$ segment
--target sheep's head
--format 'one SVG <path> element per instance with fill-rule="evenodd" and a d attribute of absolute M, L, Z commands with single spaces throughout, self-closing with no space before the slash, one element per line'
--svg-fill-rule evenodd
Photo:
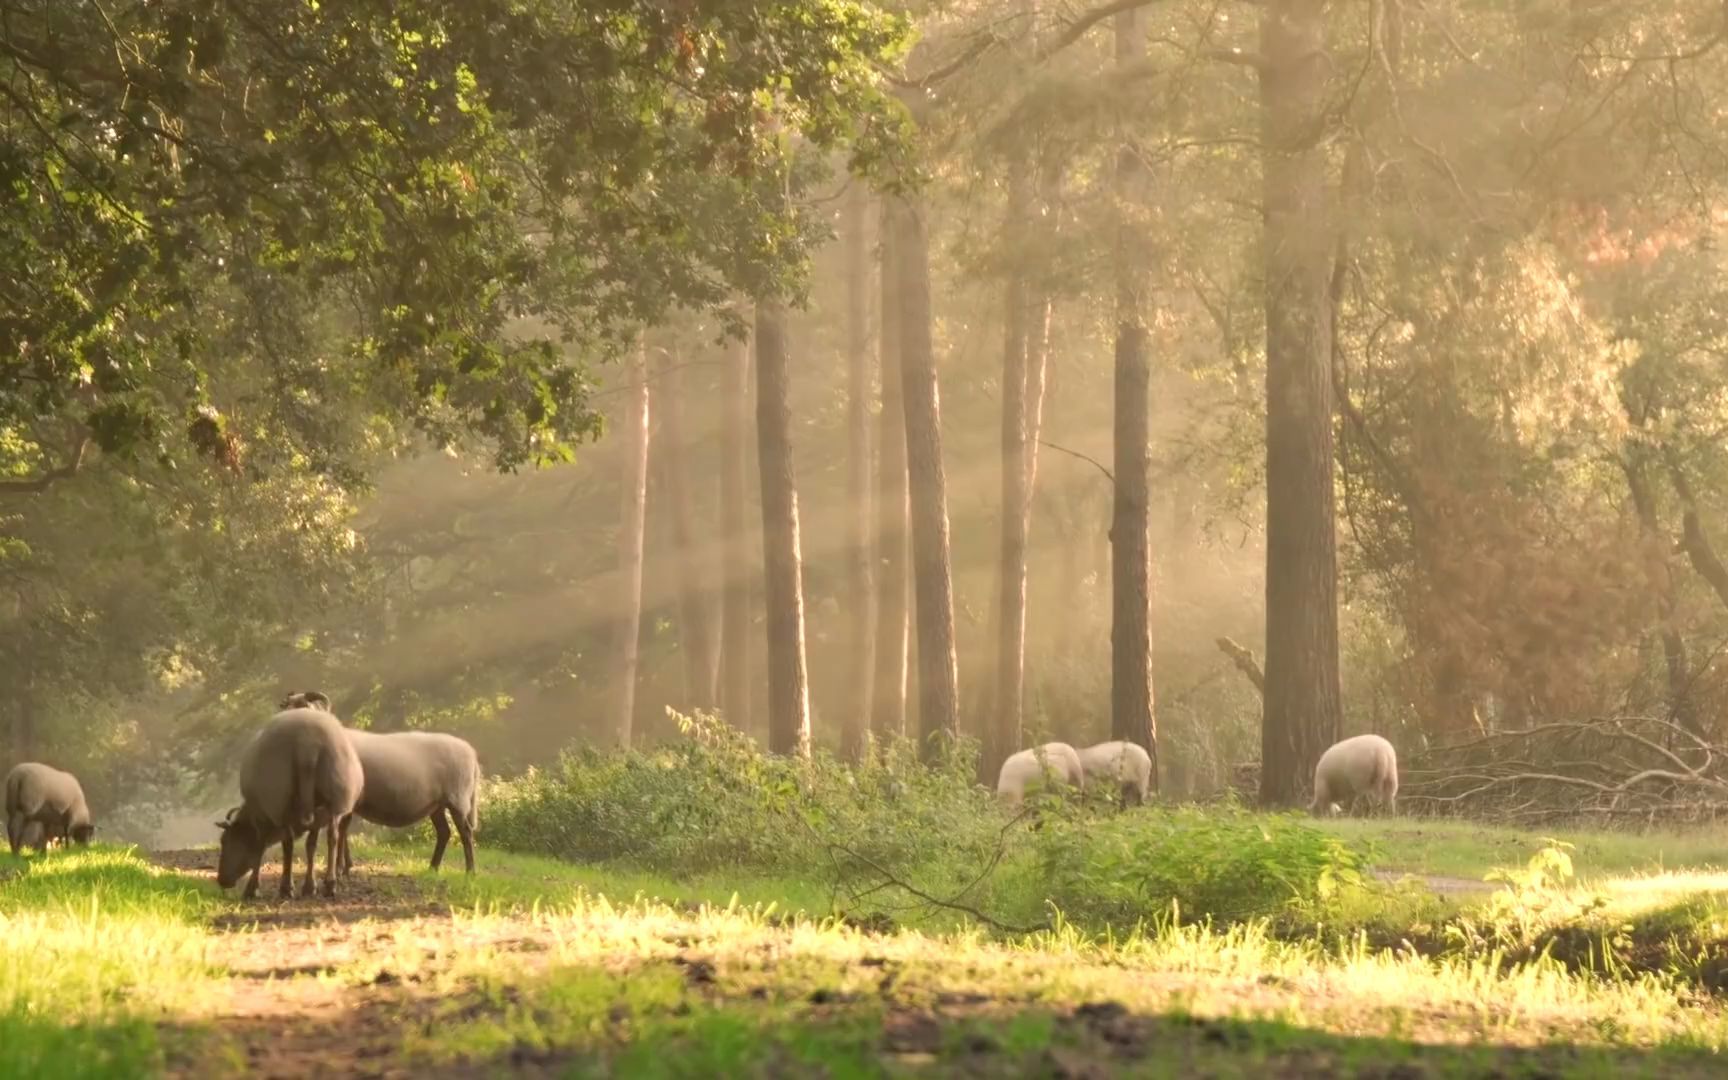
<path fill-rule="evenodd" d="M 283 709 L 304 708 L 312 708 L 327 712 L 331 709 L 330 699 L 319 691 L 292 691 L 284 697 L 279 704 L 279 708 Z"/>
<path fill-rule="evenodd" d="M 226 819 L 215 823 L 222 830 L 217 878 L 218 885 L 223 888 L 231 887 L 256 865 L 266 845 L 262 830 L 237 807 L 230 811 Z"/>
<path fill-rule="evenodd" d="M 82 845 L 88 845 L 96 832 L 96 828 L 91 822 L 72 826 L 69 831 L 71 839 Z"/>

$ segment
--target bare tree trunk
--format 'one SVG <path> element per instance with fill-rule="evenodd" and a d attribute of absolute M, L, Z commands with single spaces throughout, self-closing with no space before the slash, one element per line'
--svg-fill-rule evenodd
<path fill-rule="evenodd" d="M 635 693 L 638 671 L 649 450 L 650 395 L 647 378 L 646 335 L 640 337 L 636 357 L 627 370 L 628 392 L 621 429 L 626 437 L 622 484 L 619 554 L 621 590 L 618 632 L 619 668 L 614 721 L 617 743 L 625 747 L 631 746 L 634 724 Z"/>
<path fill-rule="evenodd" d="M 852 532 L 846 559 L 851 621 L 850 692 L 841 707 L 841 753 L 844 760 L 859 761 L 863 756 L 873 713 L 872 696 L 876 674 L 872 549 L 873 519 L 870 495 L 870 401 L 872 373 L 869 354 L 868 297 L 870 262 L 867 233 L 868 192 L 861 180 L 852 178 L 846 207 L 848 431 L 849 440 L 848 487 Z"/>
<path fill-rule="evenodd" d="M 1675 582 L 1664 558 L 1663 576 L 1658 588 L 1660 635 L 1665 660 L 1669 708 L 1674 721 L 1702 739 L 1706 738 L 1691 702 L 1691 680 L 1684 641 L 1675 622 L 1676 595 Z M 1660 525 L 1650 478 L 1646 451 L 1634 447 L 1622 463 L 1642 532 L 1648 542 L 1664 549 L 1668 544 Z"/>
<path fill-rule="evenodd" d="M 939 753 L 944 740 L 952 741 L 958 734 L 958 687 L 945 475 L 942 457 L 939 392 L 932 338 L 928 238 L 920 210 L 895 197 L 893 204 L 894 244 L 900 275 L 900 336 L 914 572 L 920 721 L 920 751 L 928 759 Z"/>
<path fill-rule="evenodd" d="M 1326 201 L 1326 162 L 1321 140 L 1326 108 L 1325 0 L 1268 0 L 1261 17 L 1259 70 L 1262 130 L 1264 226 L 1263 243 L 1267 369 L 1267 455 L 1266 690 L 1262 737 L 1261 801 L 1270 807 L 1301 804 L 1318 757 L 1337 737 L 1341 721 L 1338 645 L 1329 275 L 1330 232 Z"/>
<path fill-rule="evenodd" d="M 810 725 L 805 647 L 798 506 L 791 450 L 791 419 L 783 309 L 770 300 L 757 303 L 755 326 L 757 390 L 757 416 L 763 528 L 764 580 L 767 633 L 769 748 L 772 753 L 807 756 L 810 748 Z"/>
<path fill-rule="evenodd" d="M 1001 483 L 1001 527 L 996 621 L 997 643 L 995 691 L 987 704 L 979 779 L 992 787 L 1004 760 L 1020 748 L 1023 720 L 1027 586 L 1027 539 L 1030 507 L 1028 374 L 1029 333 L 1024 274 L 1013 267 L 1004 286 L 1000 475 Z M 1018 159 L 1010 164 L 1004 242 L 1011 251 L 1021 251 L 1030 208 L 1026 162 Z"/>
<path fill-rule="evenodd" d="M 688 480 L 690 458 L 685 444 L 681 403 L 682 377 L 676 354 L 670 349 L 655 350 L 654 367 L 659 394 L 659 434 L 655 449 L 661 465 L 661 478 L 667 503 L 672 545 L 672 571 L 678 579 L 679 637 L 685 666 L 687 703 L 691 707 L 707 709 L 716 705 L 717 650 L 710 634 L 707 561 L 694 539 Z"/>
<path fill-rule="evenodd" d="M 909 522 L 907 456 L 901 351 L 899 280 L 891 201 L 884 199 L 880 219 L 880 323 L 878 340 L 881 402 L 877 446 L 876 648 L 875 653 L 876 675 L 873 702 L 873 728 L 878 738 L 905 735 L 909 653 Z"/>
<path fill-rule="evenodd" d="M 1152 674 L 1151 599 L 1151 563 L 1149 533 L 1149 414 L 1150 372 L 1149 339 L 1144 317 L 1144 276 L 1140 269 L 1141 256 L 1123 239 L 1116 254 L 1117 294 L 1117 331 L 1114 364 L 1114 425 L 1112 549 L 1112 737 L 1144 746 L 1153 759 L 1153 789 L 1157 787 L 1157 751 Z M 1115 15 L 1116 57 L 1118 66 L 1130 65 L 1143 54 L 1142 35 L 1134 11 Z M 1117 155 L 1116 176 L 1118 198 L 1125 201 L 1135 198 L 1138 168 L 1126 147 Z"/>
<path fill-rule="evenodd" d="M 751 709 L 750 600 L 751 594 L 750 539 L 746 524 L 748 398 L 750 373 L 750 343 L 741 341 L 731 345 L 723 373 L 721 432 L 720 522 L 723 541 L 721 608 L 722 672 L 720 691 L 721 711 L 727 722 L 740 730 L 748 730 Z"/>

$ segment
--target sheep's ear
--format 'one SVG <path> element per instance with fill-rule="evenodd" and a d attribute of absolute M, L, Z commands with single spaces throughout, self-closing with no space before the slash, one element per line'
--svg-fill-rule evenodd
<path fill-rule="evenodd" d="M 230 822 L 226 821 L 215 821 L 214 823 L 217 828 L 225 831 L 230 827 Z"/>
<path fill-rule="evenodd" d="M 303 695 L 304 700 L 310 705 L 321 708 L 327 711 L 330 709 L 330 699 L 321 693 L 316 691 L 310 691 Z"/>

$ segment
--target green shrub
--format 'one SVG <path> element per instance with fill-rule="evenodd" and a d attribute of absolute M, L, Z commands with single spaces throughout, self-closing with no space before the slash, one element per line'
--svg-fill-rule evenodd
<path fill-rule="evenodd" d="M 1112 817 L 1055 820 L 1038 835 L 1038 863 L 1051 902 L 1078 926 L 1124 928 L 1168 917 L 1174 903 L 1181 916 L 1233 921 L 1292 913 L 1315 914 L 1344 886 L 1360 886 L 1364 855 L 1294 815 L 1264 815 L 1237 808 L 1151 808 Z"/>
<path fill-rule="evenodd" d="M 591 749 L 565 753 L 554 767 L 486 785 L 482 798 L 482 828 L 486 842 L 510 850 L 586 862 L 620 860 L 661 872 L 687 875 L 723 869 L 833 873 L 868 876 L 870 863 L 899 870 L 936 863 L 975 862 L 992 851 L 1005 821 L 987 791 L 973 783 L 971 747 L 958 746 L 935 766 L 920 764 L 910 743 L 895 741 L 863 766 L 848 767 L 821 752 L 808 762 L 763 753 L 749 737 L 706 714 L 677 718 L 686 738 L 652 750 L 601 752 Z"/>

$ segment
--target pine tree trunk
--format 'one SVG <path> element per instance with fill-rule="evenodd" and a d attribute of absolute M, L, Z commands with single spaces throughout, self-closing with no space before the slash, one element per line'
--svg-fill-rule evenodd
<path fill-rule="evenodd" d="M 1330 232 L 1326 202 L 1326 163 L 1321 137 L 1326 105 L 1325 0 L 1268 0 L 1260 24 L 1264 230 L 1263 241 L 1267 374 L 1267 457 L 1266 688 L 1262 738 L 1261 803 L 1272 807 L 1304 803 L 1318 756 L 1338 737 L 1342 714 L 1339 672 L 1330 321 L 1328 315 Z"/>
<path fill-rule="evenodd" d="M 723 544 L 721 606 L 721 668 L 720 705 L 725 720 L 736 729 L 748 730 L 751 725 L 751 675 L 750 620 L 751 600 L 750 535 L 746 524 L 747 474 L 747 445 L 750 367 L 750 343 L 742 340 L 730 346 L 723 373 L 721 431 L 720 521 Z"/>
<path fill-rule="evenodd" d="M 620 617 L 617 630 L 619 659 L 614 725 L 618 745 L 631 746 L 634 726 L 635 695 L 638 670 L 649 453 L 650 396 L 647 375 L 645 335 L 639 342 L 636 357 L 625 372 L 629 383 L 621 431 L 625 438 L 621 498 L 621 526 L 619 536 L 620 594 Z"/>
<path fill-rule="evenodd" d="M 861 761 L 873 716 L 872 697 L 876 675 L 872 549 L 873 519 L 870 495 L 871 463 L 869 431 L 871 383 L 867 313 L 870 263 L 867 232 L 868 190 L 856 177 L 850 183 L 845 219 L 847 275 L 847 420 L 849 447 L 847 483 L 851 529 L 846 557 L 851 639 L 849 693 L 841 705 L 841 753 L 844 761 Z"/>
<path fill-rule="evenodd" d="M 757 390 L 757 417 L 763 532 L 763 558 L 767 637 L 769 750 L 778 754 L 807 756 L 811 745 L 805 649 L 798 506 L 791 450 L 791 419 L 783 309 L 770 300 L 757 304 L 755 326 Z"/>
<path fill-rule="evenodd" d="M 717 651 L 710 633 L 707 561 L 695 541 L 688 481 L 690 458 L 684 439 L 682 411 L 682 375 L 675 352 L 668 349 L 656 350 L 653 366 L 659 401 L 658 410 L 659 433 L 655 446 L 667 506 L 671 537 L 671 569 L 678 582 L 679 638 L 685 666 L 687 708 L 711 709 L 716 705 Z"/>
<path fill-rule="evenodd" d="M 899 270 L 895 253 L 892 202 L 886 199 L 881 202 L 879 237 L 880 326 L 878 339 L 881 405 L 877 444 L 876 614 L 875 683 L 873 698 L 873 729 L 879 739 L 905 735 L 908 686 L 910 592 L 907 451 L 902 387 Z"/>
<path fill-rule="evenodd" d="M 1141 255 L 1123 242 L 1117 253 L 1117 324 L 1114 366 L 1114 481 L 1112 530 L 1112 737 L 1145 747 L 1153 758 L 1153 788 L 1157 786 L 1157 752 L 1151 660 L 1151 567 L 1149 537 L 1149 423 L 1150 363 Z M 1127 65 L 1142 55 L 1141 34 L 1135 12 L 1115 16 L 1117 65 Z M 1118 198 L 1131 201 L 1136 192 L 1137 166 L 1125 149 L 1117 157 Z"/>
<path fill-rule="evenodd" d="M 985 711 L 983 753 L 979 765 L 979 779 L 992 788 L 1004 760 L 1020 748 L 1023 719 L 1027 585 L 1027 542 L 1030 496 L 1028 431 L 1029 335 L 1025 280 L 1020 270 L 1011 268 L 1004 287 L 1002 392 L 1000 452 L 1001 505 L 998 595 L 996 618 L 997 642 L 994 692 Z M 1004 240 L 1010 251 L 1022 250 L 1030 207 L 1026 162 L 1017 159 L 1010 166 Z"/>
<path fill-rule="evenodd" d="M 928 237 L 919 209 L 893 198 L 894 245 L 900 276 L 900 338 L 913 558 L 921 754 L 931 760 L 958 735 L 957 658 L 955 644 L 945 472 L 942 457 L 939 392 L 932 337 Z"/>

